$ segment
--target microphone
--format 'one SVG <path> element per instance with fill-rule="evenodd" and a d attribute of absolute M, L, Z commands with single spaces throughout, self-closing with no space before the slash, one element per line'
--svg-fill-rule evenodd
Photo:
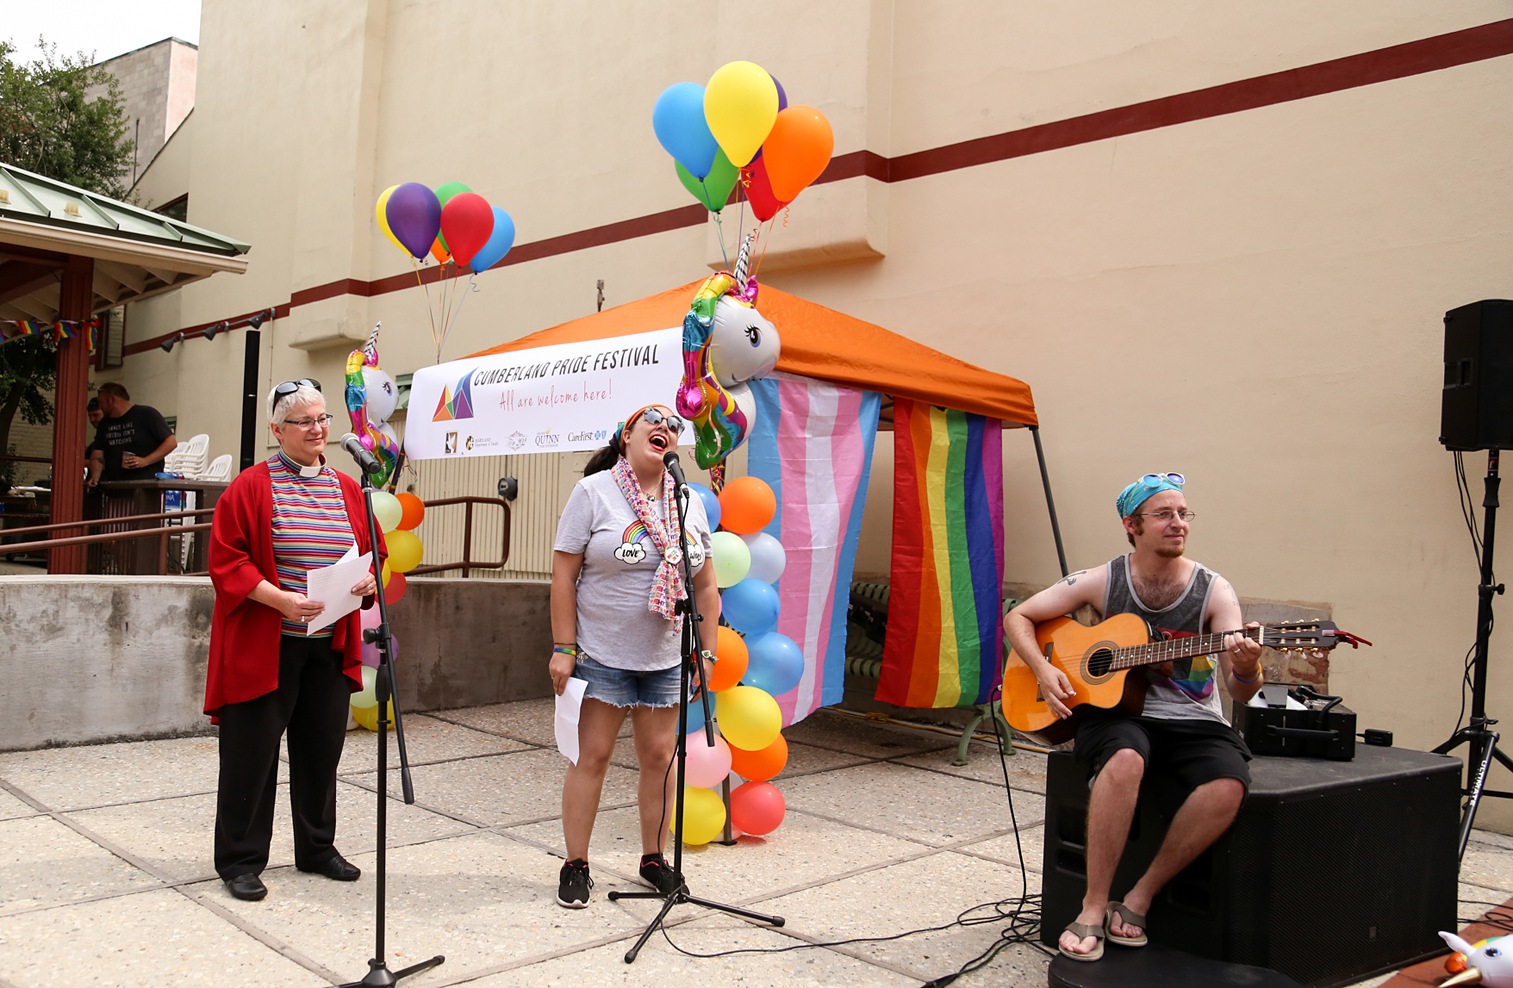
<path fill-rule="evenodd" d="M 354 460 L 363 472 L 369 474 L 376 474 L 382 470 L 382 466 L 376 457 L 362 445 L 360 440 L 354 434 L 349 432 L 340 438 L 339 444 Z"/>
<path fill-rule="evenodd" d="M 687 485 L 680 466 L 678 455 L 676 451 L 668 451 L 663 458 L 665 467 L 672 477 L 677 488 L 681 490 L 686 489 Z"/>

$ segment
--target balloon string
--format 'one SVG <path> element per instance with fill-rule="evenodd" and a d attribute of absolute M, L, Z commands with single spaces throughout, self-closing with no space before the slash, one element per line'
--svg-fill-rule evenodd
<path fill-rule="evenodd" d="M 468 286 L 464 289 L 458 290 L 454 289 L 454 296 L 461 296 L 454 299 L 455 306 L 443 325 L 442 334 L 442 345 L 444 345 L 454 320 L 460 313 L 462 306 L 469 295 L 480 290 L 476 282 L 476 271 L 469 275 Z M 437 362 L 440 363 L 440 348 L 438 348 Z"/>
<path fill-rule="evenodd" d="M 422 265 L 412 257 L 411 259 L 418 283 L 421 288 L 426 300 L 426 310 L 434 343 L 437 333 L 428 286 L 422 274 Z"/>
<path fill-rule="evenodd" d="M 729 258 L 725 240 L 721 213 L 716 212 L 712 214 L 714 222 L 717 228 L 717 235 L 721 249 L 724 265 L 724 269 L 729 270 Z"/>

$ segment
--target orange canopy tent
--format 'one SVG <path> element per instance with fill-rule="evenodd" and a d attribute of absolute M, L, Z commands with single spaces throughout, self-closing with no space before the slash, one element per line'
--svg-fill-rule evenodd
<path fill-rule="evenodd" d="M 1038 426 L 1030 386 L 1014 378 L 984 370 L 881 327 L 764 285 L 761 289 L 756 308 L 777 327 L 782 343 L 778 371 L 948 407 L 999 419 L 1007 426 Z M 550 345 L 606 339 L 681 325 L 702 280 L 533 333 L 520 339 L 468 355 L 478 357 Z"/>

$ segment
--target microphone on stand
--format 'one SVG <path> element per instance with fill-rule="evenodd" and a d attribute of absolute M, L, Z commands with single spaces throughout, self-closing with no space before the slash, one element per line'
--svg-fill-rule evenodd
<path fill-rule="evenodd" d="M 340 438 L 339 444 L 354 460 L 363 472 L 369 474 L 376 474 L 382 471 L 381 464 L 371 451 L 365 448 L 354 434 L 349 432 Z"/>
<path fill-rule="evenodd" d="M 678 490 L 686 492 L 687 484 L 680 467 L 679 458 L 676 451 L 668 451 L 663 458 L 664 466 L 672 477 Z"/>

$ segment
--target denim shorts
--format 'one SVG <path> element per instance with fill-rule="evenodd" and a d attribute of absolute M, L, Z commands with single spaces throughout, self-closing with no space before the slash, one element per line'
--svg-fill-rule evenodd
<path fill-rule="evenodd" d="M 588 682 L 584 696 L 617 707 L 674 707 L 678 705 L 682 670 L 677 665 L 662 670 L 646 671 L 624 670 L 605 665 L 584 654 L 579 654 L 573 675 Z"/>

